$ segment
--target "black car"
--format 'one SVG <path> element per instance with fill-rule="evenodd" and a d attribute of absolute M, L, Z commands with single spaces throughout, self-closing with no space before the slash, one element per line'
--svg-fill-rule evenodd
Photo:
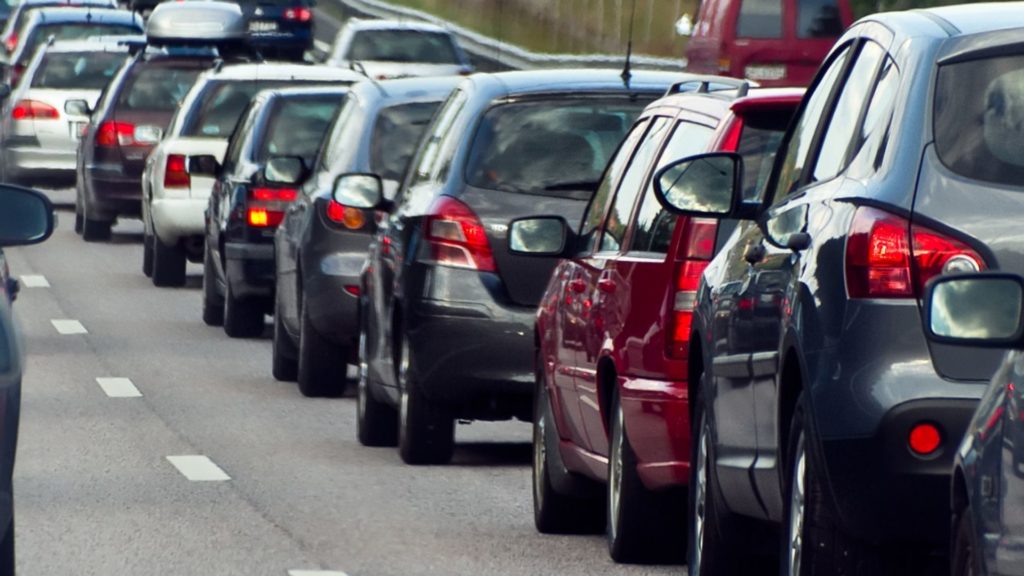
<path fill-rule="evenodd" d="M 1020 42 L 1024 18 L 1020 3 L 949 7 L 869 16 L 851 27 L 828 55 L 782 143 L 761 204 L 742 203 L 738 184 L 743 162 L 734 155 L 715 154 L 681 160 L 655 178 L 663 198 L 683 214 L 732 216 L 743 220 L 704 274 L 694 313 L 689 385 L 694 461 L 690 486 L 707 486 L 692 503 L 690 574 L 727 574 L 745 550 L 782 550 L 783 574 L 909 574 L 936 569 L 928 563 L 946 551 L 950 537 L 949 490 L 955 452 L 1000 357 L 996 352 L 928 342 L 921 324 L 925 282 L 941 275 L 991 269 L 1024 272 L 1024 238 L 1014 233 L 1023 207 L 1024 157 L 1019 154 L 1020 102 L 1024 101 L 1024 50 Z M 758 304 L 753 314 L 742 313 L 719 295 L 739 281 L 737 298 Z M 776 527 L 782 541 L 757 537 L 750 527 L 760 522 Z M 939 441 L 922 445 L 914 440 L 921 429 L 936 433 Z"/>
<path fill-rule="evenodd" d="M 532 419 L 534 314 L 556 260 L 514 256 L 507 251 L 507 223 L 513 217 L 547 212 L 578 221 L 609 159 L 638 114 L 680 77 L 669 73 L 637 73 L 627 86 L 616 71 L 561 70 L 473 75 L 462 82 L 438 112 L 388 216 L 381 217 L 380 228 L 370 250 L 361 287 L 359 437 L 366 444 L 393 444 L 397 438 L 402 458 L 409 463 L 446 462 L 453 453 L 455 419 Z M 351 185 L 339 187 L 335 199 L 346 205 L 360 207 L 358 197 L 369 192 L 369 206 L 377 206 L 380 193 L 365 181 L 353 180 Z"/>
<path fill-rule="evenodd" d="M 111 227 L 119 216 L 139 217 L 141 213 L 142 179 L 147 156 L 160 140 L 184 98 L 201 72 L 212 67 L 225 55 L 235 56 L 246 33 L 239 8 L 231 3 L 198 1 L 161 4 L 147 22 L 147 44 L 136 49 L 134 57 L 128 60 L 109 84 L 93 111 L 85 101 L 68 101 L 66 111 L 92 116 L 78 147 L 76 190 L 76 228 L 87 242 L 110 238 Z M 208 33 L 216 25 L 217 33 Z"/>
<path fill-rule="evenodd" d="M 272 312 L 275 285 L 274 234 L 290 204 L 299 196 L 298 186 L 312 166 L 328 129 L 348 90 L 342 87 L 264 89 L 253 98 L 229 141 L 222 166 L 211 156 L 193 156 L 192 172 L 216 176 L 207 208 L 203 282 L 203 320 L 208 326 L 221 324 L 230 337 L 252 337 L 260 335 L 264 328 L 264 315 Z"/>
<path fill-rule="evenodd" d="M 387 198 L 393 198 L 421 136 L 439 105 L 459 81 L 457 77 L 380 81 L 366 81 L 352 86 L 310 175 L 275 235 L 276 298 L 274 316 L 273 375 L 280 380 L 298 379 L 300 391 L 309 396 L 334 393 L 344 388 L 346 361 L 354 351 L 358 338 L 358 302 L 362 264 L 376 227 L 373 212 L 339 204 L 332 199 L 334 184 L 343 174 L 377 174 L 385 184 Z"/>
<path fill-rule="evenodd" d="M 266 57 L 279 58 L 301 62 L 306 51 L 313 49 L 314 33 L 314 25 L 313 8 L 316 0 L 239 0 L 239 4 L 246 17 L 252 45 Z"/>

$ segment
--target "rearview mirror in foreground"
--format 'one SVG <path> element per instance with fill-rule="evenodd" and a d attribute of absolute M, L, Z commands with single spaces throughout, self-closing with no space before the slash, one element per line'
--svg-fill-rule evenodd
<path fill-rule="evenodd" d="M 943 343 L 1000 348 L 1021 348 L 1024 304 L 1024 279 L 1017 275 L 1001 273 L 966 273 L 941 276 L 929 283 L 925 300 L 925 330 L 930 340 Z"/>

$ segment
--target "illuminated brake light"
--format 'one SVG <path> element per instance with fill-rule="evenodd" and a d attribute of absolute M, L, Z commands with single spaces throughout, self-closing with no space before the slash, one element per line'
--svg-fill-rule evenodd
<path fill-rule="evenodd" d="M 13 120 L 25 120 L 29 119 L 46 120 L 59 119 L 59 111 L 54 107 L 45 103 L 33 100 L 25 99 L 18 101 L 13 108 L 11 113 Z"/>
<path fill-rule="evenodd" d="M 303 22 L 309 22 L 312 18 L 312 12 L 309 8 L 301 7 L 295 7 L 293 8 L 288 8 L 284 11 L 283 16 L 285 20 Z"/>
<path fill-rule="evenodd" d="M 911 450 L 916 454 L 920 456 L 927 456 L 933 454 L 941 447 L 942 441 L 942 435 L 938 427 L 930 423 L 919 423 L 911 429 L 908 439 L 908 444 Z"/>
<path fill-rule="evenodd" d="M 5 46 L 8 52 L 14 52 L 17 47 L 18 43 L 18 37 L 16 34 L 12 34 L 6 39 Z"/>
<path fill-rule="evenodd" d="M 441 265 L 490 272 L 497 271 L 490 243 L 483 225 L 477 216 L 466 204 L 449 196 L 439 196 L 430 207 L 424 226 L 431 249 L 432 261 Z"/>
<path fill-rule="evenodd" d="M 286 206 L 297 198 L 298 190 L 293 188 L 271 188 L 262 187 L 250 189 L 249 194 L 249 205 L 247 211 L 247 222 L 250 226 L 258 228 L 275 228 L 283 221 Z"/>
<path fill-rule="evenodd" d="M 186 155 L 170 154 L 167 158 L 164 179 L 164 188 L 190 188 L 190 176 L 187 171 L 186 164 Z"/>
<path fill-rule="evenodd" d="M 669 320 L 667 347 L 668 356 L 677 359 L 687 359 L 694 311 L 701 278 L 713 256 L 717 229 L 717 219 L 690 218 L 686 222 L 687 228 L 684 232 L 677 256 L 675 284 L 675 290 Z"/>

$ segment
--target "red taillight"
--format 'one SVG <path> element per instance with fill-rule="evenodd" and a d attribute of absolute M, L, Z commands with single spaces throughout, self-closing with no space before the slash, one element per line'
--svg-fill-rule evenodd
<path fill-rule="evenodd" d="M 295 188 L 253 188 L 250 193 L 250 199 L 262 202 L 290 202 L 296 200 L 298 192 Z"/>
<path fill-rule="evenodd" d="M 679 359 L 687 359 L 688 353 L 694 308 L 701 279 L 713 255 L 717 228 L 717 220 L 713 219 L 690 218 L 686 223 L 687 227 L 684 231 L 676 266 L 675 289 L 670 314 L 669 338 L 667 344 L 669 357 Z"/>
<path fill-rule="evenodd" d="M 942 441 L 942 436 L 938 427 L 930 423 L 919 423 L 912 428 L 909 435 L 908 442 L 909 446 L 914 453 L 921 456 L 927 456 L 932 454 L 940 448 Z"/>
<path fill-rule="evenodd" d="M 356 208 L 345 206 L 333 200 L 328 201 L 325 207 L 325 216 L 332 222 L 342 225 L 346 228 L 353 230 L 361 229 L 365 225 L 366 221 L 365 215 L 363 210 Z"/>
<path fill-rule="evenodd" d="M 7 51 L 13 53 L 18 45 L 18 37 L 16 34 L 12 34 L 6 39 L 5 44 Z"/>
<path fill-rule="evenodd" d="M 18 101 L 14 106 L 11 113 L 14 120 L 37 119 L 43 120 L 50 119 L 59 119 L 59 111 L 54 107 L 45 103 L 33 100 L 24 99 Z"/>
<path fill-rule="evenodd" d="M 361 292 L 360 286 L 356 285 L 346 285 L 344 288 L 345 291 L 351 295 L 355 296 L 359 296 Z"/>
<path fill-rule="evenodd" d="M 440 196 L 431 206 L 425 221 L 426 236 L 431 248 L 433 261 L 438 264 L 455 267 L 490 272 L 496 271 L 493 253 L 483 225 L 473 211 L 463 203 L 449 196 Z"/>
<path fill-rule="evenodd" d="M 922 297 L 927 280 L 943 273 L 965 271 L 977 271 L 985 268 L 984 261 L 978 253 L 962 242 L 919 225 L 912 225 L 904 218 L 870 207 L 859 207 L 854 217 L 846 247 L 846 278 L 847 290 L 850 298 L 903 298 Z"/>
<path fill-rule="evenodd" d="M 170 154 L 167 158 L 165 170 L 164 183 L 164 188 L 186 188 L 190 187 L 190 177 L 187 171 L 186 164 L 186 155 Z"/>
<path fill-rule="evenodd" d="M 296 7 L 294 8 L 289 8 L 284 11 L 283 16 L 285 20 L 303 22 L 309 22 L 312 18 L 312 12 L 309 8 L 301 7 Z"/>
<path fill-rule="evenodd" d="M 96 137 L 96 142 L 97 146 L 105 147 L 122 146 L 131 146 L 137 144 L 134 137 L 135 127 L 133 124 L 122 122 L 106 121 L 101 124 L 97 130 Z"/>
<path fill-rule="evenodd" d="M 247 221 L 250 226 L 258 228 L 276 228 L 283 220 L 287 204 L 295 200 L 298 193 L 297 189 L 291 188 L 269 188 L 261 187 L 251 189 L 249 193 L 249 203 L 247 211 Z"/>

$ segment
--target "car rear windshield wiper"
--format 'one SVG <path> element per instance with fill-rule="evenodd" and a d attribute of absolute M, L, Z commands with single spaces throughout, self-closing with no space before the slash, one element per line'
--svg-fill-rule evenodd
<path fill-rule="evenodd" d="M 544 191 L 571 191 L 575 190 L 592 191 L 596 191 L 599 185 L 599 181 L 575 181 L 571 182 L 563 182 L 544 186 Z"/>

